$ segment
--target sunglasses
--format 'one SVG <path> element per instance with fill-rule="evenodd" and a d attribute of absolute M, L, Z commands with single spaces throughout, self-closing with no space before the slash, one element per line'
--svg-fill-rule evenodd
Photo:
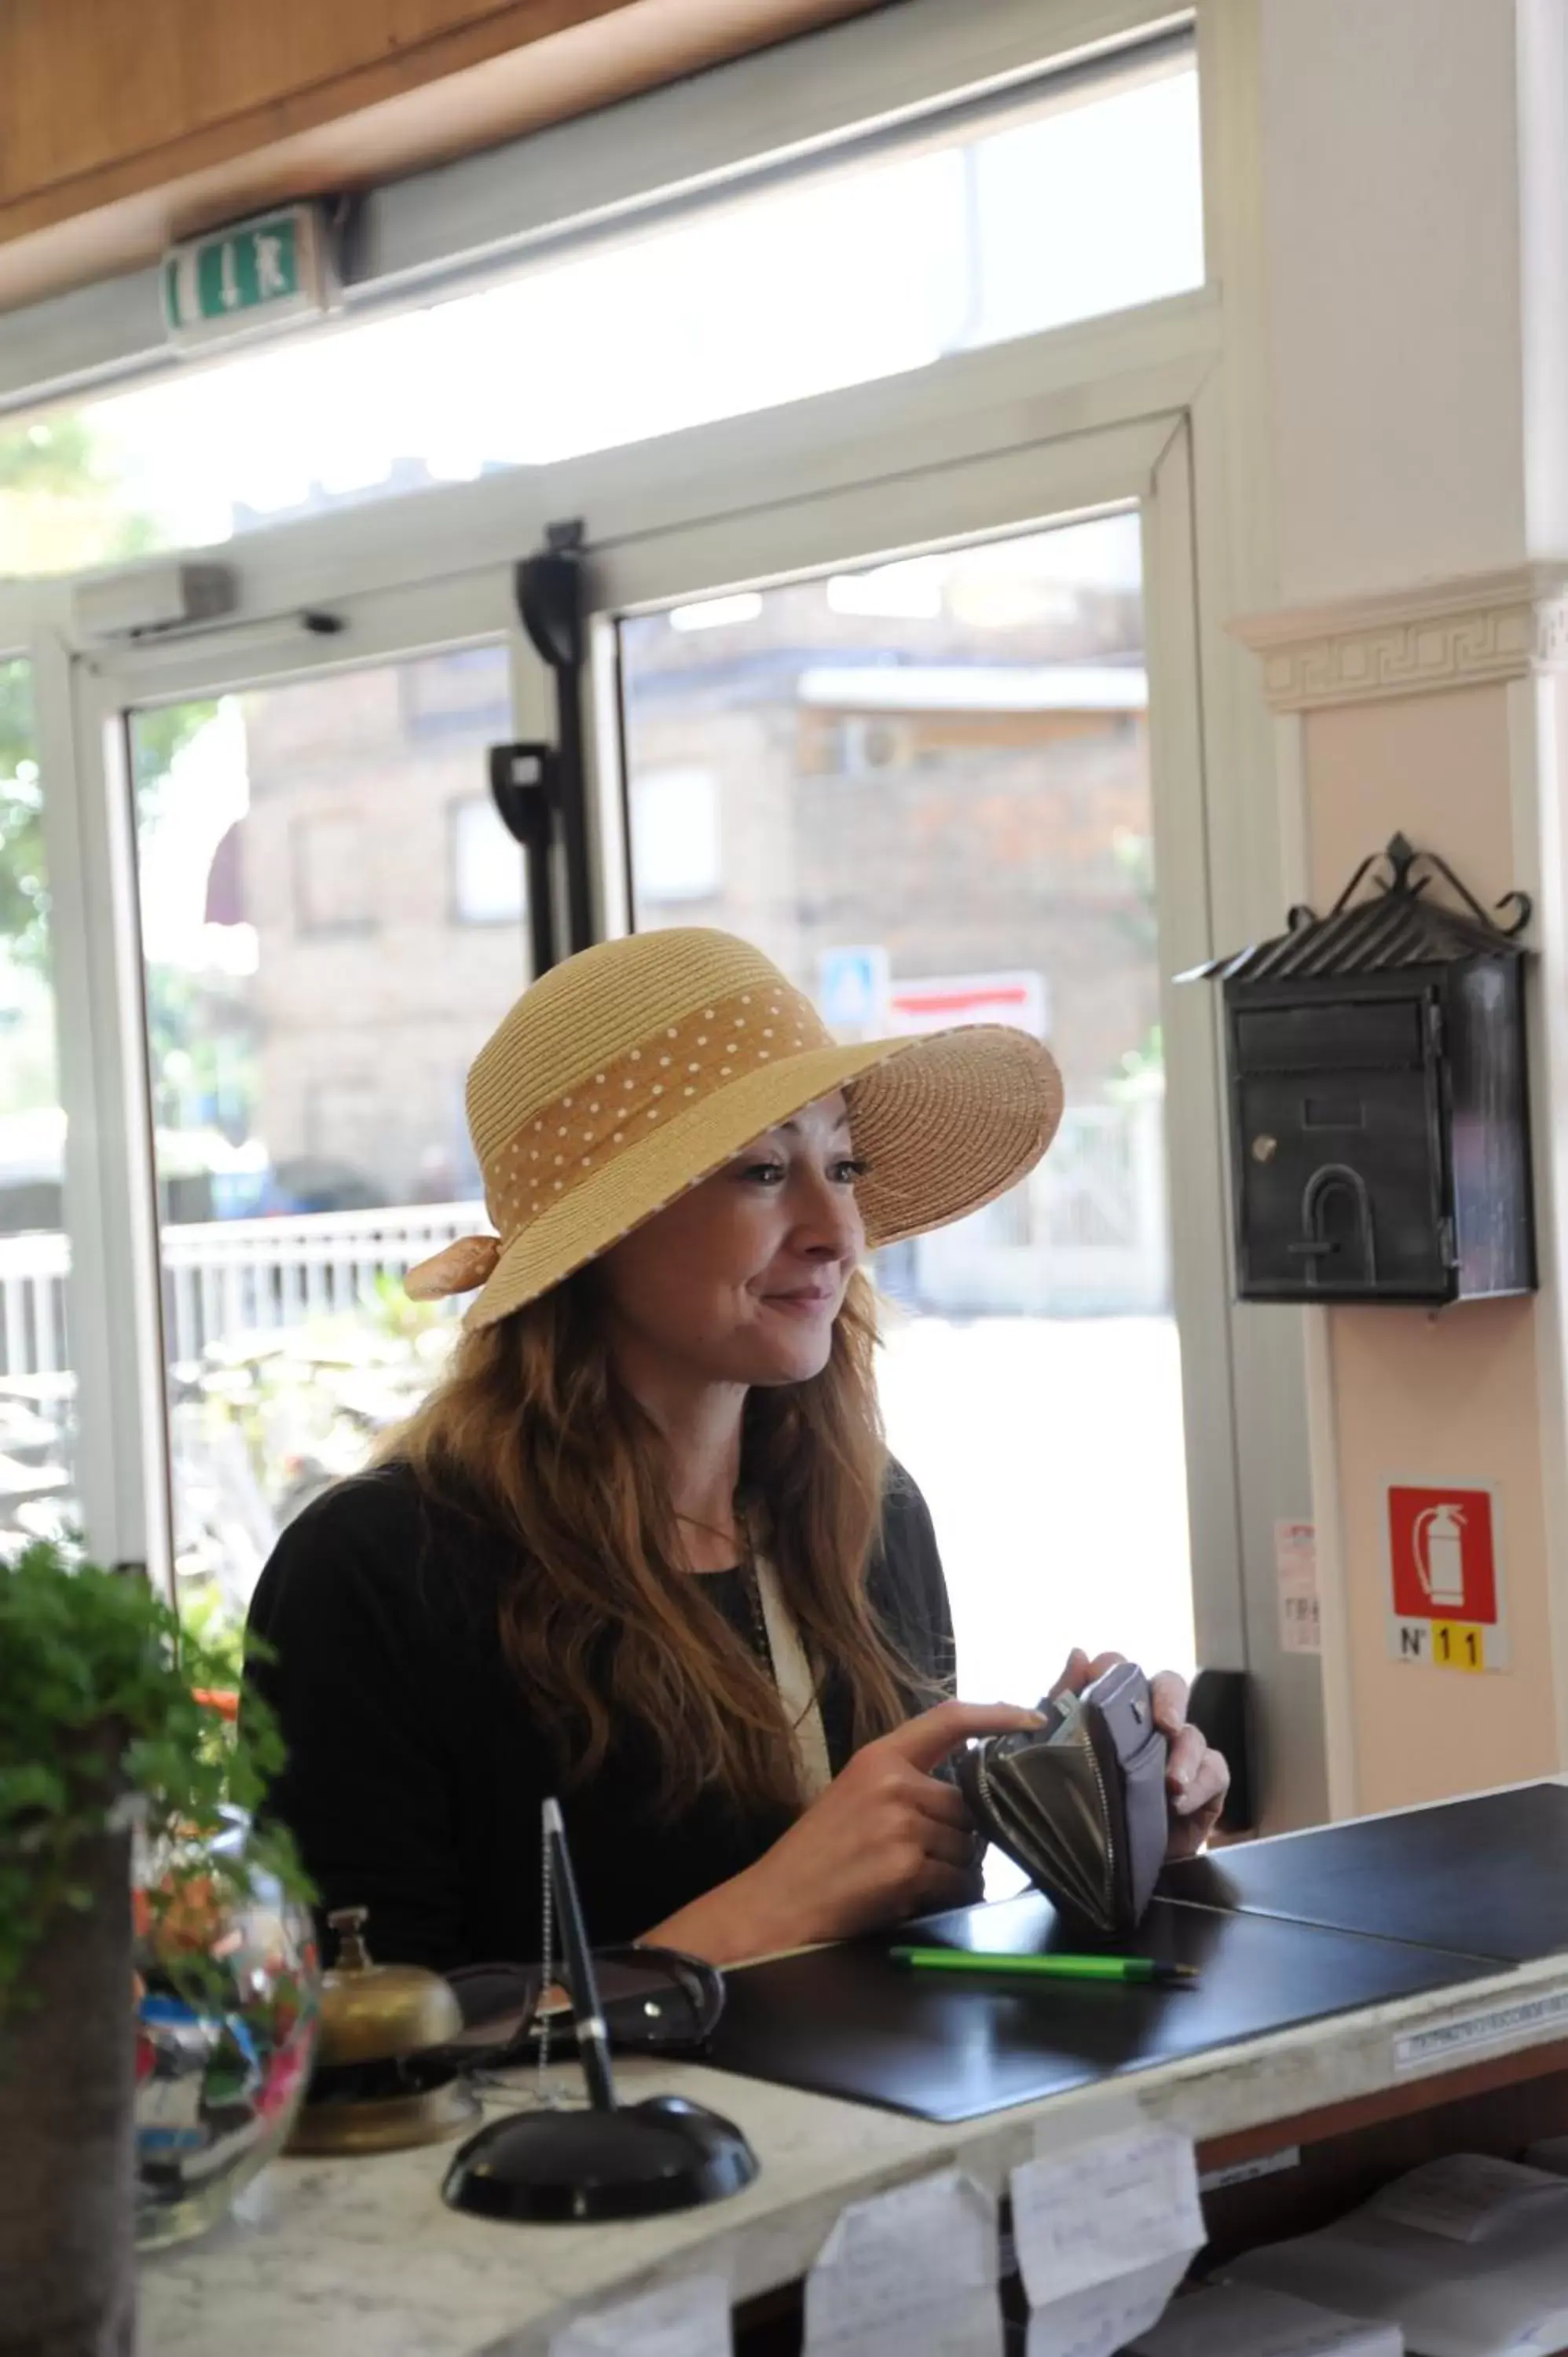
<path fill-rule="evenodd" d="M 725 1985 L 718 1968 L 679 1951 L 628 1945 L 596 1952 L 594 1959 L 603 2018 L 612 2049 L 696 2058 L 704 2051 L 725 2006 Z M 464 2030 L 425 2059 L 461 2069 L 493 2071 L 540 2059 L 543 2052 L 568 2055 L 576 2048 L 571 2005 L 556 1980 L 546 1981 L 541 1966 L 499 1963 L 459 1966 L 446 1975 L 462 2010 Z"/>

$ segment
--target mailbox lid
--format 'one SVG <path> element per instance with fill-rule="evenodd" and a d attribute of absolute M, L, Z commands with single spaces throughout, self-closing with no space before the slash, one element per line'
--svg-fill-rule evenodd
<path fill-rule="evenodd" d="M 1360 1070 L 1423 1070 L 1428 1059 L 1427 992 L 1420 985 L 1407 985 L 1396 995 L 1344 991 L 1282 1003 L 1239 990 L 1233 996 L 1231 1024 L 1235 1071 L 1239 1073 L 1300 1072 L 1344 1068 Z"/>

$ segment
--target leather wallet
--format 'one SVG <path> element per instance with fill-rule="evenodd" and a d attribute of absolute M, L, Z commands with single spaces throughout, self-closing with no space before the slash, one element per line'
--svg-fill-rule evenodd
<path fill-rule="evenodd" d="M 1108 1672 L 1079 1696 L 1066 1694 L 1040 1703 L 1045 1727 L 987 1738 L 972 1745 L 957 1762 L 958 1781 L 977 1829 L 1012 1857 L 1068 1921 L 1109 1939 L 1134 1931 L 1149 1904 L 1168 1842 L 1165 1789 L 1166 1741 L 1155 1725 L 1148 1680 L 1135 1665 L 1122 1663 Z"/>

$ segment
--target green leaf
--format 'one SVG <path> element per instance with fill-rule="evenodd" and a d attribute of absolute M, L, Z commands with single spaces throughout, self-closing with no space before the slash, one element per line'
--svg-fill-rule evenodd
<path fill-rule="evenodd" d="M 214 1861 L 201 1855 L 200 1843 L 219 1828 L 224 1805 L 254 1808 L 283 1754 L 274 1724 L 259 1696 L 244 1690 L 243 1724 L 236 1729 L 195 1699 L 191 1687 L 235 1684 L 231 1670 L 198 1641 L 184 1643 L 176 1616 L 144 1580 L 67 1558 L 60 1549 L 38 1544 L 0 1571 L 0 2017 L 27 1999 L 25 1969 L 58 1910 L 91 1906 L 92 1895 L 71 1867 L 81 1842 L 102 1832 L 110 1806 L 128 1793 L 145 1800 L 145 1835 L 154 1849 L 182 1860 L 149 1896 L 155 1926 L 193 1878 L 204 1877 L 236 1893 L 251 1889 L 252 1875 L 275 1874 L 293 1893 L 310 1892 L 292 1845 L 277 1829 L 257 1832 L 242 1858 Z M 188 1966 L 192 1987 L 203 1979 L 199 1958 Z"/>

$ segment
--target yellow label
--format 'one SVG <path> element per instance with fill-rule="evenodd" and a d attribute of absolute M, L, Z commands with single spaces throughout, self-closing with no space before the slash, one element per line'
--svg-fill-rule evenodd
<path fill-rule="evenodd" d="M 1436 1665 L 1455 1668 L 1468 1672 L 1481 1672 L 1486 1668 L 1484 1630 L 1478 1625 L 1447 1621 L 1434 1621 L 1432 1628 L 1433 1659 Z"/>

